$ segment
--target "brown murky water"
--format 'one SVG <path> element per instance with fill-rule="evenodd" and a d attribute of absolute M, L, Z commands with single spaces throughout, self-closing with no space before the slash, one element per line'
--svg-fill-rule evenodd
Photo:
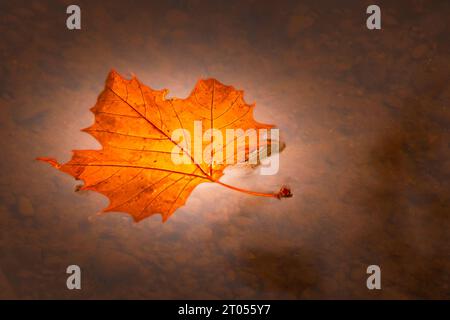
<path fill-rule="evenodd" d="M 82 31 L 69 31 L 65 27 L 67 1 L 3 1 L 0 5 L 0 69 L 1 146 L 0 215 L 0 298 L 287 298 L 450 298 L 450 232 L 450 52 L 449 29 L 450 3 L 446 1 L 378 1 L 382 11 L 382 31 L 368 31 L 365 25 L 367 3 L 363 1 L 226 1 L 126 1 L 87 1 L 77 1 L 82 10 Z M 171 96 L 186 97 L 199 78 L 214 77 L 245 91 L 246 102 L 256 102 L 256 120 L 278 124 L 287 147 L 281 154 L 281 169 L 277 176 L 226 176 L 224 181 L 250 188 L 275 190 L 282 184 L 290 184 L 295 197 L 281 201 L 240 194 L 217 185 L 203 184 L 195 190 L 185 206 L 163 225 L 158 215 L 135 225 L 126 214 L 94 215 L 108 203 L 105 197 L 94 193 L 74 193 L 77 181 L 33 159 L 37 156 L 54 156 L 63 161 L 70 159 L 72 149 L 99 148 L 99 144 L 89 135 L 78 130 L 91 124 L 94 116 L 89 112 L 111 67 L 125 75 L 135 74 L 146 84 L 154 88 L 169 88 Z M 67 291 L 65 268 L 72 263 L 82 267 L 82 291 Z M 372 263 L 382 266 L 382 291 L 369 291 L 366 287 L 366 267 Z"/>

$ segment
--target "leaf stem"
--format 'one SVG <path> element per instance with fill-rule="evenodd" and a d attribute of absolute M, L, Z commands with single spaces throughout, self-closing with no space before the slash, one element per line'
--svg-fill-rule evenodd
<path fill-rule="evenodd" d="M 233 190 L 249 194 L 257 196 L 270 197 L 279 198 L 278 194 L 276 193 L 265 193 L 253 191 L 236 187 L 216 180 L 215 182 L 223 186 Z"/>

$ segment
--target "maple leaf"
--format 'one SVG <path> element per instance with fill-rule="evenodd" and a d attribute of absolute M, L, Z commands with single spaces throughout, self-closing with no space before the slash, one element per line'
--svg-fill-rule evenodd
<path fill-rule="evenodd" d="M 277 193 L 264 193 L 242 189 L 219 181 L 227 164 L 199 162 L 176 164 L 171 159 L 172 149 L 177 146 L 184 155 L 194 160 L 184 145 L 172 139 L 173 130 L 182 128 L 190 132 L 194 132 L 194 121 L 202 121 L 202 130 L 214 128 L 224 132 L 229 128 L 252 129 L 270 129 L 274 126 L 256 122 L 253 118 L 254 105 L 247 105 L 243 98 L 243 92 L 222 84 L 215 79 L 199 80 L 190 96 L 185 99 L 166 99 L 167 90 L 154 90 L 144 85 L 135 77 L 130 80 L 125 79 L 116 72 L 111 71 L 106 81 L 105 88 L 98 98 L 96 105 L 91 110 L 95 116 L 95 123 L 84 130 L 96 138 L 103 145 L 101 150 L 74 150 L 72 159 L 64 164 L 59 164 L 54 158 L 42 157 L 36 159 L 47 163 L 85 183 L 77 189 L 96 191 L 108 197 L 111 203 L 102 212 L 119 211 L 129 213 L 136 222 L 156 213 L 161 214 L 164 222 L 178 208 L 183 205 L 194 188 L 202 182 L 213 182 L 235 190 L 258 196 L 274 197 L 279 198 L 292 196 L 289 188 L 283 187 Z M 246 150 L 246 156 L 253 150 Z M 205 148 L 204 140 L 201 148 Z"/>

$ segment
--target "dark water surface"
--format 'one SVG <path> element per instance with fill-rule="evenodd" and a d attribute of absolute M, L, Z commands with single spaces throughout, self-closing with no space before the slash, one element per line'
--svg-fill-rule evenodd
<path fill-rule="evenodd" d="M 0 191 L 0 298 L 287 298 L 450 298 L 449 278 L 450 262 L 450 71 L 450 1 L 377 1 L 382 11 L 382 31 L 368 31 L 365 25 L 367 1 L 81 1 L 82 31 L 69 31 L 65 27 L 67 1 L 2 1 L 0 5 L 0 130 L 1 170 Z M 62 162 L 70 159 L 72 149 L 100 148 L 98 143 L 88 134 L 78 131 L 94 122 L 90 111 L 103 87 L 106 76 L 112 67 L 128 78 L 133 72 L 143 83 L 156 89 L 169 88 L 169 96 L 186 97 L 199 78 L 212 77 L 245 91 L 246 102 L 256 102 L 255 119 L 278 125 L 287 147 L 282 153 L 280 174 L 273 176 L 224 177 L 224 181 L 253 189 L 277 190 L 282 184 L 290 184 L 295 197 L 281 201 L 244 195 L 217 185 L 203 184 L 194 191 L 186 204 L 163 225 L 158 215 L 136 224 L 126 214 L 95 215 L 108 203 L 106 198 L 94 192 L 74 193 L 77 183 L 73 178 L 34 160 L 38 156 L 53 156 Z M 65 268 L 72 263 L 82 267 L 82 291 L 67 291 Z M 373 263 L 382 266 L 382 291 L 366 290 L 366 268 Z"/>

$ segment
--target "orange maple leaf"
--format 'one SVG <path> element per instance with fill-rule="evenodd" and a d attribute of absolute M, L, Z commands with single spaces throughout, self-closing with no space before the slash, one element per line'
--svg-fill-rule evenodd
<path fill-rule="evenodd" d="M 144 85 L 135 77 L 127 81 L 115 71 L 111 71 L 106 81 L 105 88 L 98 98 L 96 105 L 91 110 L 95 116 L 95 123 L 82 131 L 90 133 L 102 144 L 102 150 L 74 150 L 72 159 L 63 165 L 52 158 L 42 157 L 36 159 L 46 162 L 85 183 L 79 190 L 93 190 L 101 193 L 108 197 L 111 203 L 102 212 L 119 211 L 129 213 L 136 222 L 156 213 L 161 214 L 164 222 L 178 208 L 183 205 L 194 188 L 202 182 L 214 182 L 235 190 L 254 195 L 279 198 L 292 196 L 288 187 L 282 187 L 278 193 L 261 193 L 235 187 L 219 181 L 227 164 L 217 163 L 195 162 L 175 164 L 171 157 L 173 148 L 177 146 L 182 154 L 193 160 L 192 152 L 188 152 L 186 145 L 172 139 L 173 131 L 181 128 L 190 132 L 194 131 L 194 121 L 201 121 L 203 131 L 213 128 L 224 132 L 229 128 L 252 129 L 269 129 L 274 126 L 256 122 L 253 118 L 253 105 L 246 104 L 243 98 L 243 92 L 222 84 L 215 79 L 199 80 L 190 96 L 185 99 L 166 99 L 167 90 L 154 90 Z M 200 146 L 205 149 L 205 141 Z M 214 149 L 210 150 L 213 158 Z M 247 156 L 250 150 L 246 150 Z"/>

